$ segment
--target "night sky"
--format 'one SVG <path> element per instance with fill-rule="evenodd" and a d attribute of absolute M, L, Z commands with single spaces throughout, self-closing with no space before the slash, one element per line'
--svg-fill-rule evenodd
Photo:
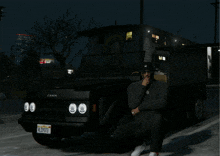
<path fill-rule="evenodd" d="M 0 6 L 7 7 L 2 11 L 6 12 L 5 15 L 0 23 L 0 43 L 2 49 L 1 51 L 9 53 L 11 45 L 15 44 L 17 38 L 16 34 L 26 33 L 25 30 L 30 30 L 36 20 L 42 22 L 45 15 L 53 19 L 55 19 L 65 13 L 67 9 L 70 9 L 81 18 L 88 21 L 92 18 L 104 26 L 114 25 L 116 19 L 118 25 L 135 24 L 140 24 L 140 0 L 0 0 Z M 213 43 L 214 37 L 215 7 L 210 4 L 216 2 L 214 0 L 144 0 L 144 23 L 152 26 L 176 34 L 179 30 L 179 35 L 197 43 Z"/>

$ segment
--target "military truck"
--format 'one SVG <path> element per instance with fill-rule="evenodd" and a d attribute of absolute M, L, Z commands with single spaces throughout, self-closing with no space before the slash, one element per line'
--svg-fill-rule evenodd
<path fill-rule="evenodd" d="M 127 87 L 133 82 L 141 80 L 141 76 L 138 71 L 142 66 L 143 62 L 151 62 L 158 70 L 155 74 L 155 79 L 159 81 L 163 81 L 169 84 L 168 93 L 167 111 L 169 111 L 169 115 L 167 119 L 172 123 L 174 119 L 179 122 L 184 118 L 187 120 L 193 117 L 201 118 L 203 116 L 201 108 L 202 101 L 206 99 L 207 67 L 207 53 L 206 48 L 182 38 L 182 41 L 176 36 L 161 30 L 147 26 L 134 25 L 130 26 L 114 26 L 90 30 L 80 33 L 89 37 L 89 48 L 87 53 L 81 57 L 80 65 L 76 71 L 74 76 L 64 76 L 60 78 L 44 78 L 37 84 L 33 84 L 32 89 L 27 92 L 24 105 L 24 112 L 18 122 L 27 132 L 31 132 L 35 140 L 42 145 L 49 146 L 60 142 L 61 138 L 81 135 L 85 132 L 95 131 L 99 130 L 107 113 L 112 106 L 120 107 L 120 113 L 116 113 L 112 116 L 117 123 L 123 115 L 130 112 L 127 102 Z M 180 120 L 176 117 L 183 115 Z"/>

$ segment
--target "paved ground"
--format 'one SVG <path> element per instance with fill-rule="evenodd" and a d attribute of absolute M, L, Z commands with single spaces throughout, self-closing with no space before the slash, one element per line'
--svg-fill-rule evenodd
<path fill-rule="evenodd" d="M 100 138 L 100 136 L 87 137 L 77 137 L 63 140 L 63 146 L 58 148 L 50 148 L 37 144 L 32 137 L 30 133 L 26 133 L 16 122 L 11 122 L 4 124 L 0 124 L 0 156 L 6 155 L 9 156 L 47 156 L 51 155 L 58 156 L 98 156 L 129 156 L 131 153 L 133 148 L 129 148 L 124 144 L 114 144 L 109 139 Z M 171 135 L 164 140 L 163 146 L 163 150 L 160 155 L 163 156 L 219 156 L 219 116 L 215 116 L 193 126 L 191 126 Z M 147 148 L 142 154 L 144 156 L 148 156 L 149 150 L 149 145 Z M 134 140 L 130 140 L 127 142 L 131 142 Z"/>
<path fill-rule="evenodd" d="M 23 109 L 23 101 L 17 100 L 6 100 L 2 106 L 0 112 L 0 156 L 7 155 L 16 155 L 23 156 L 42 155 L 73 156 L 77 155 L 88 156 L 96 156 L 94 155 L 102 156 L 106 155 L 113 156 L 118 155 L 123 156 L 127 156 L 131 154 L 132 149 L 121 145 L 118 153 L 116 149 L 120 146 L 116 146 L 107 140 L 94 137 L 87 138 L 87 140 L 78 137 L 70 139 L 62 140 L 65 147 L 59 148 L 48 148 L 40 145 L 35 142 L 30 133 L 25 132 L 21 127 L 21 126 L 17 124 L 17 120 L 20 116 L 21 112 Z M 204 121 L 193 126 L 191 126 L 169 136 L 164 140 L 163 149 L 161 156 L 216 156 L 220 155 L 219 150 L 219 93 L 217 93 L 219 88 L 216 86 L 207 87 L 208 99 L 209 100 L 205 101 L 206 106 L 207 120 Z M 143 152 L 142 156 L 147 156 L 149 151 L 149 145 L 146 151 Z M 9 113 L 5 111 L 9 109 Z"/>
<path fill-rule="evenodd" d="M 164 140 L 163 147 L 163 151 L 159 154 L 162 156 L 219 156 L 219 117 L 218 115 L 214 117 L 192 126 L 172 135 Z M 143 153 L 149 153 L 149 151 L 150 150 L 148 150 Z M 146 154 L 142 154 L 146 156 L 148 155 Z"/>

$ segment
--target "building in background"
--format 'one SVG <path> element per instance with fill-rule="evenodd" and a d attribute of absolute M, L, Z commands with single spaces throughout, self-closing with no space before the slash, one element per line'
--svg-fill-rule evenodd
<path fill-rule="evenodd" d="M 111 73 L 111 74 L 115 73 L 115 75 L 127 75 L 131 73 L 140 68 L 140 62 L 151 62 L 153 54 L 156 48 L 163 47 L 181 47 L 193 45 L 196 45 L 196 43 L 189 40 L 178 35 L 173 34 L 163 30 L 147 25 L 113 25 L 99 28 L 95 28 L 90 30 L 81 32 L 81 36 L 87 36 L 89 39 L 88 51 L 87 55 L 83 56 L 79 69 L 86 72 L 87 71 L 94 71 L 93 73 L 97 75 L 102 74 L 100 75 Z M 166 55 L 158 55 L 158 59 L 162 61 L 166 61 Z M 103 66 L 106 66 L 105 70 L 100 72 Z"/>
<path fill-rule="evenodd" d="M 16 45 L 21 46 L 21 45 L 26 43 L 30 41 L 31 40 L 31 36 L 33 35 L 21 34 L 15 34 L 18 36 L 16 40 Z M 20 51 L 16 51 L 18 52 L 22 52 L 25 50 L 23 49 L 18 50 Z"/>
<path fill-rule="evenodd" d="M 16 44 L 15 42 L 16 45 L 11 46 L 11 51 L 13 52 L 14 58 L 16 64 L 20 64 L 20 60 L 21 61 L 23 57 L 22 52 L 25 50 L 21 48 L 19 49 L 17 49 L 17 47 L 22 46 L 22 45 L 27 43 L 31 40 L 31 36 L 33 35 L 21 34 L 15 34 L 18 36 L 16 40 Z M 15 48 L 16 46 L 16 50 Z"/>

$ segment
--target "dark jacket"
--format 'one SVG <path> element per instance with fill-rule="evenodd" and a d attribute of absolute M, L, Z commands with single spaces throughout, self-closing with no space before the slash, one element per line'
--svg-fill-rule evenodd
<path fill-rule="evenodd" d="M 155 110 L 160 110 L 165 109 L 167 102 L 167 96 L 168 84 L 164 82 L 158 81 L 154 81 L 148 86 L 147 87 L 142 85 L 142 79 L 141 81 L 135 82 L 129 85 L 128 90 L 127 88 L 128 96 L 128 104 L 131 109 L 134 109 L 138 107 L 140 111 Z"/>
<path fill-rule="evenodd" d="M 130 109 L 134 109 L 138 107 L 139 107 L 140 113 L 138 113 L 134 116 L 130 115 L 123 118 L 120 123 L 116 130 L 115 130 L 113 134 L 113 138 L 121 139 L 125 138 L 129 138 L 133 137 L 138 138 L 146 138 L 146 135 L 151 134 L 153 142 L 155 142 L 155 140 L 160 141 L 163 137 L 162 135 L 164 132 L 163 126 L 164 122 L 163 118 L 163 114 L 161 110 L 165 109 L 167 101 L 167 91 L 168 87 L 167 83 L 158 81 L 153 81 L 150 85 L 146 86 L 142 86 L 142 81 L 138 81 L 131 84 L 129 86 L 127 90 L 128 94 L 128 104 L 130 108 Z M 157 146 L 161 146 L 161 143 L 156 143 Z M 149 91 L 149 95 L 147 91 L 147 89 Z M 150 131 L 151 133 L 148 132 Z"/>

